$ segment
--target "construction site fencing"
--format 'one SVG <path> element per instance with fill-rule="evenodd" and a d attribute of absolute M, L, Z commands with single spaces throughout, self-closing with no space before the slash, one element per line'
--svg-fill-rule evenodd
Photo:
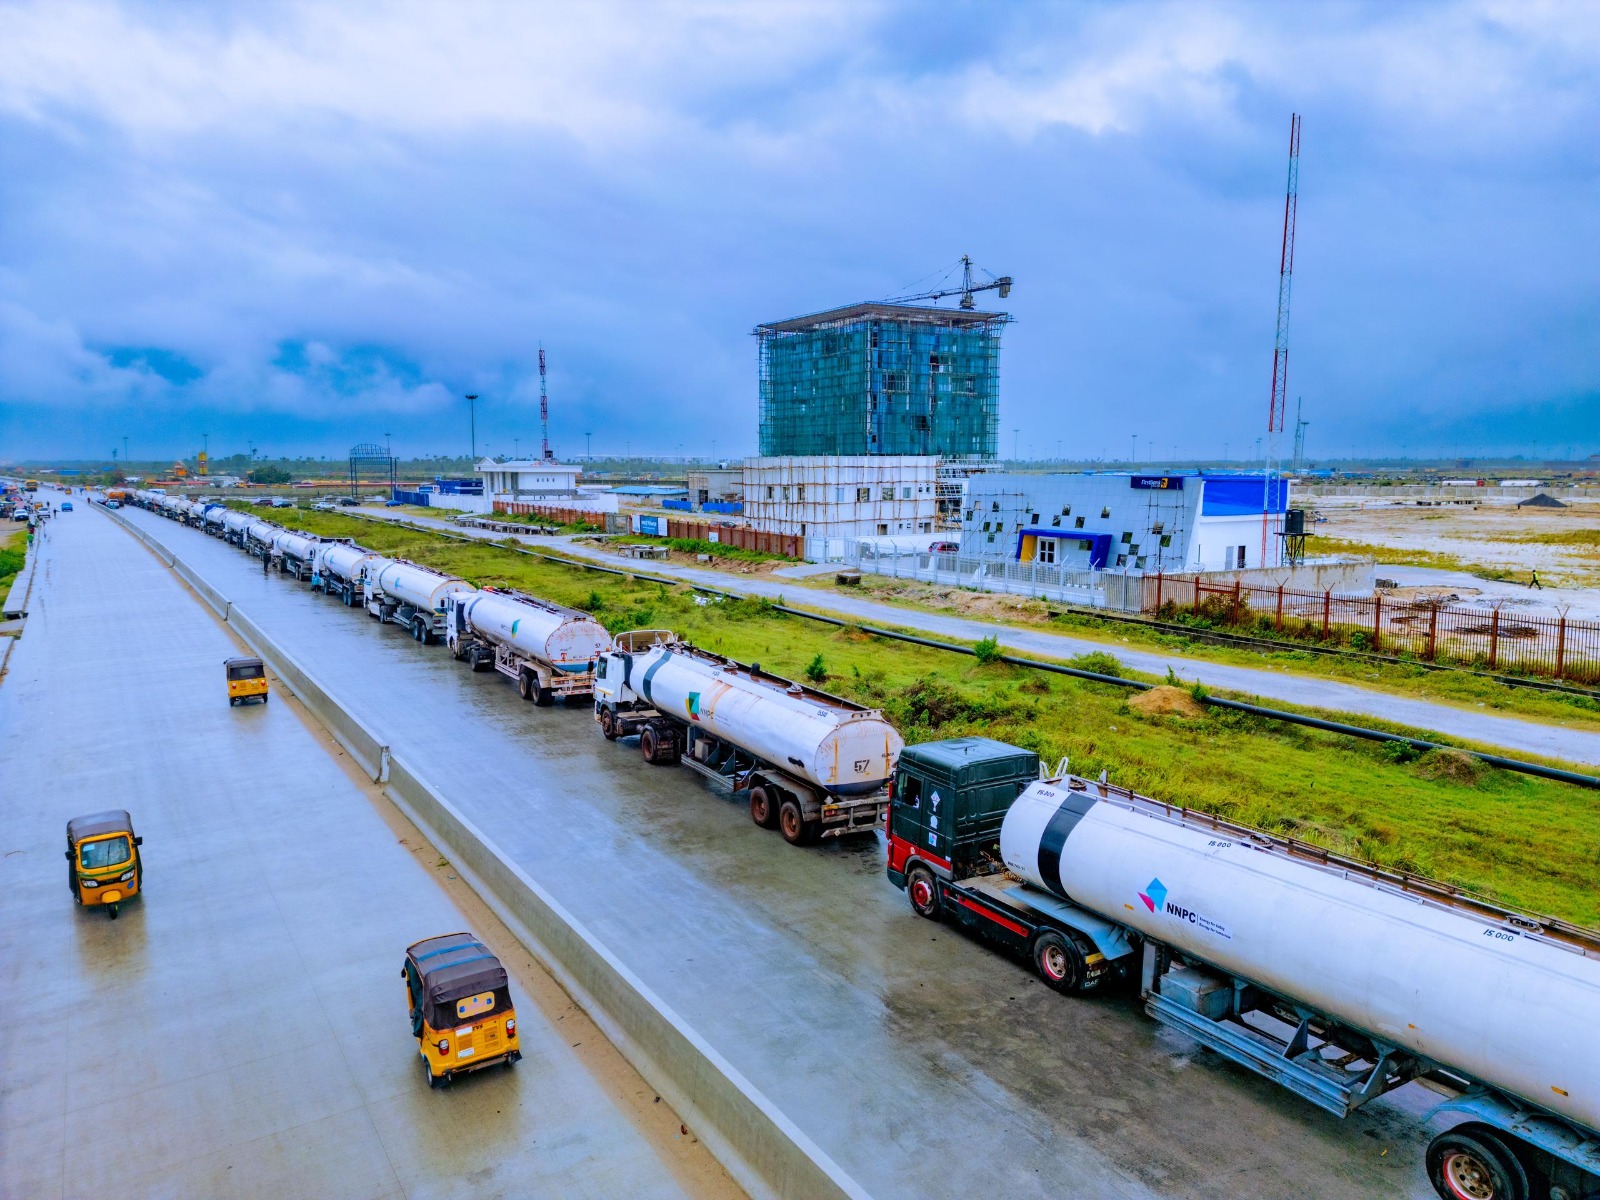
<path fill-rule="evenodd" d="M 781 555 L 797 559 L 804 557 L 804 539 L 794 535 L 764 532 L 743 526 L 719 525 L 668 518 L 665 523 L 667 527 L 666 536 L 670 538 L 696 539 L 748 550 Z"/>
<path fill-rule="evenodd" d="M 606 526 L 606 514 L 598 512 L 544 504 L 496 500 L 493 504 L 493 511 L 499 514 L 537 516 L 562 525 L 581 525 L 603 532 Z"/>
<path fill-rule="evenodd" d="M 1142 577 L 1118 572 L 1097 571 L 1035 562 L 1024 563 L 888 546 L 875 541 L 845 541 L 841 555 L 826 555 L 862 572 L 988 592 L 1015 594 L 1079 605 L 1137 612 L 1142 601 Z"/>
<path fill-rule="evenodd" d="M 1210 623 L 1433 662 L 1449 662 L 1495 671 L 1517 672 L 1582 683 L 1600 682 L 1600 623 L 1569 619 L 1564 615 L 1530 614 L 1508 605 L 1487 608 L 1445 603 L 1426 597 L 1402 599 L 1378 591 L 1369 596 L 1208 582 L 1203 576 L 1157 575 L 1142 576 L 1142 610 L 1170 618 L 1187 612 Z"/>

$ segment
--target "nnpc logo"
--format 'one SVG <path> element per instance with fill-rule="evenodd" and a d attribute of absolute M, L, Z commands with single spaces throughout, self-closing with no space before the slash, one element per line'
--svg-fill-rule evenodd
<path fill-rule="evenodd" d="M 1163 908 L 1168 890 L 1157 877 L 1150 882 L 1145 891 L 1138 894 L 1139 898 L 1152 913 L 1158 912 Z"/>

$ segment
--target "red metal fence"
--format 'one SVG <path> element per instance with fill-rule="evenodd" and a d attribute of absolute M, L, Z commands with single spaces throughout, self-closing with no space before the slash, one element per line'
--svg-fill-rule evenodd
<path fill-rule="evenodd" d="M 531 515 L 547 518 L 562 525 L 584 525 L 603 532 L 605 525 L 605 514 L 543 504 L 495 500 L 492 507 L 496 513 L 519 515 Z"/>
<path fill-rule="evenodd" d="M 804 556 L 803 539 L 795 535 L 764 532 L 741 526 L 709 525 L 705 523 L 673 519 L 667 521 L 668 537 L 716 541 L 720 544 L 767 553 L 783 555 L 798 559 Z"/>
<path fill-rule="evenodd" d="M 1401 600 L 1378 592 L 1370 597 L 1348 597 L 1335 594 L 1206 582 L 1202 577 L 1152 575 L 1144 578 L 1144 610 L 1168 615 L 1188 611 L 1217 623 L 1425 660 L 1461 663 L 1492 670 L 1521 672 L 1580 682 L 1600 682 L 1600 623 L 1567 619 L 1564 615 L 1533 615 L 1507 604 L 1488 609 L 1442 603 L 1432 598 Z"/>

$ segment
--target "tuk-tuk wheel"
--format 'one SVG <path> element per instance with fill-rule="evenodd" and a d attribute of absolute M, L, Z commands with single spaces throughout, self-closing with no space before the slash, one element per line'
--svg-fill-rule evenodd
<path fill-rule="evenodd" d="M 113 920 L 117 919 L 119 911 L 119 906 L 114 903 L 108 906 L 109 918 Z"/>
<path fill-rule="evenodd" d="M 230 697 L 229 699 L 230 707 L 237 706 L 238 702 L 238 697 Z"/>
<path fill-rule="evenodd" d="M 443 1077 L 434 1075 L 431 1069 L 431 1066 L 425 1057 L 422 1057 L 421 1063 L 425 1078 L 430 1089 L 439 1089 L 443 1084 Z"/>

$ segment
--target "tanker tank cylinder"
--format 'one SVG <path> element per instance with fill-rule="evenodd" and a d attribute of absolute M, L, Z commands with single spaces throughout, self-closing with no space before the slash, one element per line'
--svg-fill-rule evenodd
<path fill-rule="evenodd" d="M 403 560 L 389 560 L 373 577 L 370 567 L 368 576 L 383 595 L 419 610 L 430 612 L 442 611 L 444 598 L 452 593 L 469 592 L 477 590 L 464 581 Z"/>
<path fill-rule="evenodd" d="M 604 626 L 585 613 L 530 598 L 524 598 L 493 591 L 480 591 L 465 601 L 461 609 L 469 630 L 479 637 L 559 670 L 587 673 L 591 664 L 611 646 L 611 636 Z"/>
<path fill-rule="evenodd" d="M 869 794 L 883 787 L 891 776 L 905 741 L 879 712 L 778 679 L 680 644 L 656 646 L 634 659 L 630 674 L 643 697 L 657 710 L 741 748 L 828 793 L 841 796 Z"/>
<path fill-rule="evenodd" d="M 1209 966 L 1325 1014 L 1346 1027 L 1534 1103 L 1591 1129 L 1600 1128 L 1600 1056 L 1594 1052 L 1593 1017 L 1600 1009 L 1600 938 L 1466 898 L 1422 881 L 1407 881 L 1347 859 L 1312 860 L 1264 834 L 1207 820 L 1142 797 L 1074 779 L 1033 783 L 1013 803 L 1001 824 L 1001 855 L 1007 869 L 1034 885 Z"/>

